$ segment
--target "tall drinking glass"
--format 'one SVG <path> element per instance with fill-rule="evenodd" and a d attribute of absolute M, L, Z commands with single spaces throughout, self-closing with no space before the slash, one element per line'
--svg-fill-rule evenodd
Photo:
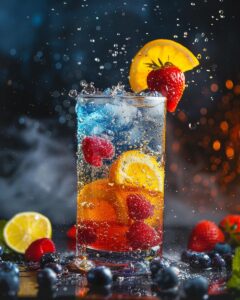
<path fill-rule="evenodd" d="M 77 163 L 78 177 L 77 216 L 77 255 L 102 262 L 111 266 L 133 264 L 140 259 L 161 255 L 163 234 L 164 184 L 165 149 L 165 134 L 166 102 L 164 97 L 156 96 L 129 96 L 78 95 L 76 109 L 78 124 L 77 130 L 78 146 L 78 159 Z"/>

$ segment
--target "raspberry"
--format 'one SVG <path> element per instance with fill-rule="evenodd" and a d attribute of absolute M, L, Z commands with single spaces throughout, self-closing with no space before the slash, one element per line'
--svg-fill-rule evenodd
<path fill-rule="evenodd" d="M 73 225 L 67 232 L 67 237 L 74 240 L 76 239 L 76 225 Z"/>
<path fill-rule="evenodd" d="M 79 224 L 78 231 L 78 235 L 77 233 L 78 238 L 78 242 L 82 244 L 90 244 L 95 242 L 97 238 L 97 236 L 96 227 L 90 222 L 85 222 L 80 225 Z"/>
<path fill-rule="evenodd" d="M 139 221 L 137 221 L 130 226 L 129 230 L 126 234 L 126 236 L 128 240 L 129 245 L 134 249 L 147 249 L 151 247 L 156 246 L 160 241 L 160 239 L 157 233 L 154 228 L 151 227 L 143 222 Z"/>
<path fill-rule="evenodd" d="M 45 253 L 53 253 L 57 250 L 56 249 L 55 245 L 51 239 L 46 238 L 42 238 L 33 242 L 27 249 L 25 253 L 25 259 L 28 261 L 39 262 L 42 257 Z"/>
<path fill-rule="evenodd" d="M 103 163 L 103 159 L 110 159 L 113 157 L 114 153 L 114 147 L 110 141 L 96 136 L 88 136 L 83 139 L 82 144 L 82 149 L 84 158 L 86 162 L 93 166 L 97 167 L 101 167 Z"/>
<path fill-rule="evenodd" d="M 126 198 L 129 213 L 129 217 L 135 220 L 143 220 L 153 215 L 153 207 L 148 200 L 145 199 L 142 195 L 136 194 L 131 194 Z"/>

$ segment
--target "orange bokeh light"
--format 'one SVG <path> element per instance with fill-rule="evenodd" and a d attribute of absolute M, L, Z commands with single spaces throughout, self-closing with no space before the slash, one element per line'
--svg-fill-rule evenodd
<path fill-rule="evenodd" d="M 228 146 L 226 149 L 226 156 L 230 159 L 232 159 L 234 156 L 234 149 L 232 147 Z"/>
<path fill-rule="evenodd" d="M 227 132 L 229 128 L 229 126 L 227 122 L 226 121 L 222 121 L 220 124 L 220 127 L 223 132 Z"/>
<path fill-rule="evenodd" d="M 232 89 L 234 85 L 232 80 L 227 80 L 225 84 L 226 88 L 230 90 Z"/>
<path fill-rule="evenodd" d="M 221 147 L 221 144 L 219 140 L 215 140 L 213 143 L 213 148 L 215 151 L 219 151 Z"/>

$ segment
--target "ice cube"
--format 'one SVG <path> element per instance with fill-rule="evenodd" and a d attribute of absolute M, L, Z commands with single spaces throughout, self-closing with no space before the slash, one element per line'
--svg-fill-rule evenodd
<path fill-rule="evenodd" d="M 106 123 L 107 123 L 107 119 L 105 115 L 103 114 L 101 110 L 99 111 L 97 111 L 90 114 L 86 114 L 81 118 L 78 117 L 78 136 L 79 138 L 86 135 L 98 135 L 104 132 Z"/>
<path fill-rule="evenodd" d="M 125 130 L 127 128 L 131 127 L 131 126 L 133 122 L 136 118 L 138 114 L 138 110 L 137 108 L 126 103 L 120 101 L 120 99 L 115 99 L 118 100 L 114 102 L 114 104 L 107 103 L 105 106 L 105 112 L 109 117 L 110 122 L 119 129 L 121 130 Z"/>

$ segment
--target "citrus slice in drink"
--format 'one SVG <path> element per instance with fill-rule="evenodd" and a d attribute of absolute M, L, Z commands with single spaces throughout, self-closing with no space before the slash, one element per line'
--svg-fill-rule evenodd
<path fill-rule="evenodd" d="M 128 220 L 128 217 L 126 208 L 125 199 L 117 196 L 117 191 L 118 187 L 111 183 L 110 183 L 108 179 L 100 179 L 85 185 L 80 191 L 78 195 L 78 218 L 80 222 L 83 221 L 104 222 L 117 222 L 125 224 Z"/>
<path fill-rule="evenodd" d="M 192 52 L 185 47 L 178 43 L 174 41 L 165 39 L 158 39 L 150 42 L 144 45 L 139 51 L 133 59 L 130 69 L 130 85 L 133 91 L 138 93 L 148 88 L 147 83 L 147 77 L 151 70 L 152 71 L 151 65 L 155 64 L 158 65 L 160 60 L 163 65 L 168 62 L 179 68 L 183 72 L 190 70 L 199 65 L 199 61 Z"/>
<path fill-rule="evenodd" d="M 159 165 L 156 159 L 152 156 L 143 153 L 137 150 L 130 150 L 132 151 L 127 151 L 120 155 L 116 161 L 112 165 L 110 169 L 109 176 L 109 181 L 116 184 L 130 187 L 143 188 L 150 191 L 163 192 L 164 178 L 164 167 Z"/>
<path fill-rule="evenodd" d="M 8 247 L 15 251 L 19 253 L 25 253 L 25 251 L 32 242 L 38 239 L 43 238 L 51 238 L 52 232 L 52 227 L 50 222 L 48 218 L 41 214 L 36 212 L 24 212 L 22 213 L 16 214 L 13 218 L 8 221 L 4 228 L 4 239 Z"/>

